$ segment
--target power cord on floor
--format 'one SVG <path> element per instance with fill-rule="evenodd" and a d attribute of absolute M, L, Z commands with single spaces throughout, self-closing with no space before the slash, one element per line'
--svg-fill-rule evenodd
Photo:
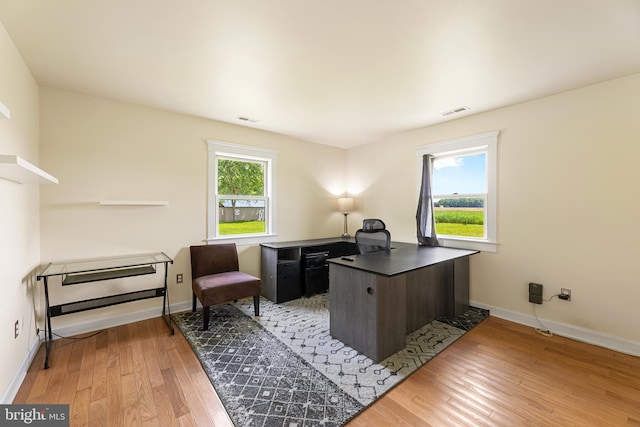
<path fill-rule="evenodd" d="M 89 335 L 81 337 L 70 337 L 62 336 L 58 334 L 52 332 L 52 333 L 60 338 L 64 339 L 77 340 L 81 340 L 90 338 L 98 335 L 102 333 L 104 331 L 102 330 L 98 331 L 97 331 Z"/>
<path fill-rule="evenodd" d="M 52 331 L 51 330 L 51 334 L 62 339 L 77 340 L 82 340 L 90 338 L 95 336 L 103 332 L 104 332 L 104 330 L 100 330 L 93 333 L 89 335 L 80 337 L 69 337 L 60 335 Z M 44 330 L 38 329 L 38 330 L 38 334 Z"/>
<path fill-rule="evenodd" d="M 541 328 L 534 328 L 536 332 L 546 337 L 552 337 L 554 334 L 542 323 L 538 317 L 537 312 L 537 305 L 539 304 L 534 304 L 534 314 L 536 321 L 540 324 Z M 551 301 L 554 297 L 559 297 L 560 294 L 555 294 L 549 298 L 542 301 L 547 302 Z"/>

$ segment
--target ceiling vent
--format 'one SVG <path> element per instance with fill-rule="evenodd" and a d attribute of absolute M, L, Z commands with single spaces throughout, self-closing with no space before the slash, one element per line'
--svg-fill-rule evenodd
<path fill-rule="evenodd" d="M 238 120 L 250 123 L 255 123 L 259 121 L 256 119 L 251 118 L 243 116 L 238 116 L 237 118 Z"/>
<path fill-rule="evenodd" d="M 470 110 L 469 107 L 463 106 L 450 110 L 442 113 L 440 114 L 444 117 L 455 114 Z"/>

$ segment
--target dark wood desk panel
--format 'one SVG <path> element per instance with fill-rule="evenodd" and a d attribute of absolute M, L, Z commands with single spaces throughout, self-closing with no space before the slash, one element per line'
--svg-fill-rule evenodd
<path fill-rule="evenodd" d="M 437 264 L 431 265 L 427 267 L 409 272 L 405 275 L 400 275 L 406 278 L 406 302 L 405 309 L 406 321 L 405 335 L 409 334 L 420 328 L 433 320 L 443 316 L 450 315 L 450 294 L 449 290 L 452 285 L 453 261 L 448 261 Z"/>
<path fill-rule="evenodd" d="M 395 353 L 397 349 L 405 347 L 405 317 L 402 308 L 406 300 L 404 276 L 386 277 L 360 271 L 337 265 L 330 265 L 330 335 L 375 360 L 381 360 Z M 340 286 L 346 282 L 349 286 Z M 378 338 L 383 335 L 385 339 Z M 333 285 L 339 283 L 337 287 Z"/>

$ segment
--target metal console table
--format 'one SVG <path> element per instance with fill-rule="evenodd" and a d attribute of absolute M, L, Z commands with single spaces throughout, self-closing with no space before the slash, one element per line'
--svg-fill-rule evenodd
<path fill-rule="evenodd" d="M 49 367 L 48 361 L 51 349 L 52 337 L 51 318 L 59 316 L 133 301 L 163 296 L 163 302 L 162 315 L 172 335 L 174 331 L 171 321 L 167 287 L 168 264 L 172 264 L 173 260 L 162 252 L 148 254 L 65 262 L 49 263 L 43 271 L 37 276 L 37 280 L 43 279 L 45 296 L 45 313 L 46 317 L 44 325 L 46 353 L 44 365 L 45 370 Z M 164 285 L 161 287 L 66 303 L 50 307 L 48 283 L 50 277 L 61 276 L 62 286 L 93 282 L 151 274 L 156 274 L 156 266 L 164 263 Z"/>

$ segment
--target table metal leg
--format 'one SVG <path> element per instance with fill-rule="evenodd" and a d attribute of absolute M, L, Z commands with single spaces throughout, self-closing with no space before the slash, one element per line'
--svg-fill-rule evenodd
<path fill-rule="evenodd" d="M 169 301 L 168 288 L 167 280 L 168 276 L 168 262 L 165 262 L 164 281 L 164 290 L 163 303 L 162 316 L 170 331 L 172 335 L 175 333 L 172 323 Z"/>
<path fill-rule="evenodd" d="M 46 276 L 42 279 L 44 279 L 45 305 L 45 320 L 44 324 L 45 340 L 45 356 L 44 369 L 48 369 L 49 365 L 48 363 L 50 352 L 52 339 L 51 316 L 49 300 L 48 285 L 48 281 Z"/>

